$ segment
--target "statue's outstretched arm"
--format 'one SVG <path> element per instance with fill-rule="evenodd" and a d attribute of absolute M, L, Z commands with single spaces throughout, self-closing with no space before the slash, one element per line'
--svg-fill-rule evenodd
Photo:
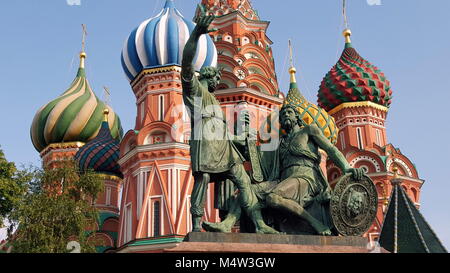
<path fill-rule="evenodd" d="M 199 39 L 201 35 L 216 31 L 218 30 L 214 29 L 208 30 L 209 26 L 216 17 L 213 15 L 206 15 L 205 9 L 203 5 L 199 5 L 200 13 L 196 20 L 196 25 L 189 38 L 187 42 L 183 51 L 182 66 L 182 73 L 183 79 L 187 80 L 191 80 L 195 72 L 193 64 L 193 61 L 195 57 L 198 45 Z"/>
<path fill-rule="evenodd" d="M 314 124 L 313 124 L 309 126 L 310 134 L 321 149 L 323 149 L 334 163 L 345 173 L 347 173 L 351 168 L 343 154 L 326 138 L 318 127 Z"/>
<path fill-rule="evenodd" d="M 323 149 L 334 163 L 345 173 L 351 173 L 355 179 L 359 180 L 363 178 L 364 173 L 362 169 L 352 168 L 350 166 L 344 155 L 324 136 L 322 132 L 315 124 L 309 126 L 310 134 L 321 149 Z"/>

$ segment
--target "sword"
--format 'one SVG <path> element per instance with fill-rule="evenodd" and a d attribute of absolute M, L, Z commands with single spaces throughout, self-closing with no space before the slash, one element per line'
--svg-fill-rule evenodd
<path fill-rule="evenodd" d="M 263 181 L 264 179 L 261 167 L 257 149 L 256 144 L 256 140 L 251 139 L 247 137 L 246 142 L 248 149 L 250 160 L 252 167 L 252 176 L 255 181 L 259 183 Z"/>

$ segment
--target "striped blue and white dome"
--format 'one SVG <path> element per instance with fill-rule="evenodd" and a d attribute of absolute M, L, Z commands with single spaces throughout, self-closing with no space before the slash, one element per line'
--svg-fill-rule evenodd
<path fill-rule="evenodd" d="M 191 33 L 195 26 L 193 22 L 184 18 L 180 12 L 174 7 L 174 0 L 166 0 L 165 7 L 158 15 L 143 22 L 133 31 L 125 42 L 124 48 L 122 52 L 121 60 L 124 71 L 130 82 L 144 69 L 175 64 L 180 66 L 184 47 Z M 207 35 L 202 35 L 200 38 L 196 56 L 194 60 L 195 68 L 198 72 L 203 66 L 217 66 L 217 50 L 211 38 Z"/>

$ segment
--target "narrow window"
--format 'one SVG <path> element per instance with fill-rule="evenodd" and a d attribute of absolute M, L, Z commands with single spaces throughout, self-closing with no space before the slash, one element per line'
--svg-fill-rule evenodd
<path fill-rule="evenodd" d="M 381 137 L 380 130 L 378 129 L 376 129 L 376 144 L 380 146 L 381 146 Z"/>
<path fill-rule="evenodd" d="M 153 226 L 153 236 L 156 237 L 160 236 L 160 203 L 159 201 L 155 201 L 153 205 L 153 213 L 154 217 Z"/>
<path fill-rule="evenodd" d="M 165 113 L 164 106 L 164 95 L 160 95 L 159 98 L 159 120 L 162 121 L 164 120 L 164 111 Z"/>
<path fill-rule="evenodd" d="M 141 102 L 140 107 L 140 120 L 142 121 L 144 120 L 145 112 L 144 102 Z"/>
<path fill-rule="evenodd" d="M 143 172 L 139 173 L 137 181 L 137 201 L 136 212 L 138 219 L 139 219 L 143 201 L 144 176 Z"/>
<path fill-rule="evenodd" d="M 345 140 L 344 132 L 341 132 L 340 135 L 341 148 L 342 152 L 346 147 Z"/>
<path fill-rule="evenodd" d="M 357 135 L 358 147 L 359 149 L 363 149 L 364 148 L 363 143 L 362 132 L 361 128 L 357 128 Z"/>
<path fill-rule="evenodd" d="M 106 204 L 107 206 L 111 205 L 111 187 L 107 187 L 106 190 Z"/>
<path fill-rule="evenodd" d="M 132 211 L 131 204 L 129 204 L 126 206 L 125 215 L 125 230 L 124 243 L 131 241 L 132 237 Z"/>

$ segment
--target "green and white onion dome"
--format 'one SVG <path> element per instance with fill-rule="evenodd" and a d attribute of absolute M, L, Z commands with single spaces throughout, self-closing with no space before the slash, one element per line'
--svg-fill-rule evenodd
<path fill-rule="evenodd" d="M 49 145 L 54 143 L 83 142 L 85 143 L 96 137 L 101 127 L 103 119 L 103 111 L 106 107 L 109 111 L 108 119 L 112 137 L 120 140 L 123 134 L 120 119 L 111 108 L 101 101 L 97 97 L 92 90 L 86 76 L 84 65 L 86 55 L 83 51 L 80 55 L 80 65 L 76 77 L 68 89 L 62 95 L 46 104 L 38 110 L 33 120 L 31 128 L 31 135 L 32 143 L 39 153 Z"/>

